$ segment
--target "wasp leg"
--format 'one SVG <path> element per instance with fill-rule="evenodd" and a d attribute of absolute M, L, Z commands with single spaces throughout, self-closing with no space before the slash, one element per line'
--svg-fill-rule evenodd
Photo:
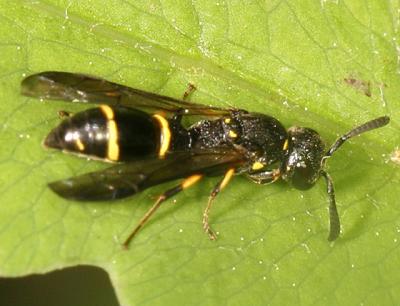
<path fill-rule="evenodd" d="M 329 206 L 330 228 L 329 236 L 328 237 L 328 241 L 333 241 L 337 239 L 340 233 L 340 221 L 336 205 L 335 195 L 334 190 L 333 181 L 329 174 L 326 172 L 322 170 L 320 174 L 324 177 L 327 184 L 327 191 L 329 198 L 330 205 Z"/>
<path fill-rule="evenodd" d="M 190 95 L 197 89 L 194 84 L 189 83 L 188 86 L 188 87 L 184 93 L 182 98 L 183 100 L 187 100 Z"/>
<path fill-rule="evenodd" d="M 212 191 L 209 197 L 208 203 L 206 209 L 204 210 L 203 217 L 203 228 L 206 233 L 208 233 L 210 239 L 212 240 L 216 240 L 217 236 L 211 228 L 209 224 L 209 212 L 212 206 L 213 201 L 218 194 L 229 182 L 233 176 L 235 171 L 234 168 L 230 168 L 225 174 L 221 181 L 217 183 L 217 184 Z"/>
<path fill-rule="evenodd" d="M 172 118 L 173 125 L 174 124 L 175 124 L 179 126 L 181 125 L 181 121 L 184 114 L 188 112 L 188 109 L 183 108 L 179 108 L 181 109 L 178 109 Z M 193 84 L 189 83 L 188 87 L 184 93 L 183 96 L 182 100 L 187 100 L 192 93 L 196 90 L 196 88 Z"/>
<path fill-rule="evenodd" d="M 67 111 L 63 110 L 59 110 L 61 111 L 58 111 L 58 115 L 60 119 L 63 119 L 67 117 L 71 117 L 73 114 L 74 113 Z"/>
<path fill-rule="evenodd" d="M 154 204 L 145 214 L 140 220 L 138 224 L 131 233 L 128 237 L 123 244 L 123 246 L 126 250 L 128 247 L 130 242 L 141 228 L 142 228 L 163 202 L 183 190 L 191 186 L 201 179 L 202 175 L 196 174 L 189 177 L 182 181 L 179 185 L 168 190 L 159 196 L 157 200 Z"/>
<path fill-rule="evenodd" d="M 269 184 L 274 182 L 280 178 L 281 174 L 279 168 L 278 169 L 274 169 L 270 171 L 266 171 L 258 173 L 252 174 L 248 174 L 247 177 L 257 184 Z"/>

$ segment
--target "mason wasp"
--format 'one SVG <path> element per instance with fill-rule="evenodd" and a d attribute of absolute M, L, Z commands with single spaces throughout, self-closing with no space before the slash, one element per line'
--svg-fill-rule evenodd
<path fill-rule="evenodd" d="M 49 71 L 29 76 L 22 81 L 22 94 L 36 98 L 100 104 L 100 106 L 73 114 L 62 112 L 64 120 L 48 134 L 44 141 L 46 147 L 117 163 L 107 169 L 49 183 L 49 187 L 62 198 L 80 201 L 97 201 L 116 200 L 131 196 L 152 186 L 182 178 L 181 183 L 161 194 L 155 203 L 147 212 L 123 244 L 126 248 L 132 239 L 164 201 L 206 177 L 217 176 L 222 177 L 211 192 L 203 216 L 203 228 L 213 241 L 217 237 L 209 224 L 209 212 L 216 196 L 227 185 L 234 175 L 244 175 L 258 184 L 269 184 L 281 179 L 288 182 L 297 189 L 304 190 L 311 188 L 321 176 L 326 180 L 329 203 L 330 228 L 328 240 L 333 241 L 340 235 L 340 223 L 336 205 L 333 182 L 329 174 L 324 170 L 326 161 L 348 139 L 365 132 L 387 125 L 390 120 L 388 116 L 379 117 L 354 128 L 342 136 L 328 149 L 318 133 L 313 129 L 295 126 L 287 129 L 276 119 L 270 116 L 241 109 L 212 107 L 193 103 L 132 88 L 83 74 Z M 182 118 L 201 118 L 190 125 L 183 124 Z"/>

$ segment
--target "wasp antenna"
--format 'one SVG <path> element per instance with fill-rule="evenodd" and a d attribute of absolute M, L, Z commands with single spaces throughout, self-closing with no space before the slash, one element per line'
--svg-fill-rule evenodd
<path fill-rule="evenodd" d="M 321 169 L 321 174 L 325 179 L 327 186 L 327 192 L 329 199 L 329 212 L 330 226 L 330 230 L 328 238 L 328 241 L 333 241 L 337 239 L 340 233 L 340 221 L 337 209 L 334 188 L 333 181 L 329 174 L 325 171 Z"/>
<path fill-rule="evenodd" d="M 342 136 L 333 144 L 325 155 L 325 157 L 329 157 L 348 139 L 368 131 L 376 129 L 384 126 L 388 124 L 390 120 L 390 116 L 382 116 L 367 122 L 361 125 L 354 128 L 350 131 Z"/>

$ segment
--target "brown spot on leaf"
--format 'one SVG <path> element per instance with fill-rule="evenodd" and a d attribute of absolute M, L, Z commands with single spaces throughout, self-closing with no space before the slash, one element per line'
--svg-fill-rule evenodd
<path fill-rule="evenodd" d="M 371 97 L 371 85 L 370 81 L 365 81 L 357 79 L 353 77 L 347 77 L 349 78 L 344 78 L 344 82 L 355 89 L 359 91 L 365 95 L 369 97 Z"/>

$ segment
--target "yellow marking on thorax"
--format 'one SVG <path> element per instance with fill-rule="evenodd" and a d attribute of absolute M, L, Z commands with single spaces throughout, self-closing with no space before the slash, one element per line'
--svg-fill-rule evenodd
<path fill-rule="evenodd" d="M 84 151 L 85 149 L 85 147 L 80 138 L 77 138 L 75 141 L 75 143 L 79 151 Z"/>
<path fill-rule="evenodd" d="M 182 189 L 185 189 L 191 186 L 201 179 L 202 177 L 203 176 L 199 174 L 195 174 L 187 178 L 183 181 L 181 185 Z"/>
<path fill-rule="evenodd" d="M 224 122 L 228 124 L 232 121 L 231 120 L 230 118 L 226 118 L 225 120 L 224 118 Z"/>
<path fill-rule="evenodd" d="M 229 133 L 229 137 L 233 138 L 237 138 L 238 137 L 237 133 L 232 130 L 230 130 Z"/>
<path fill-rule="evenodd" d="M 158 114 L 153 115 L 153 116 L 158 122 L 160 126 L 161 130 L 161 134 L 160 147 L 158 155 L 161 158 L 163 158 L 168 150 L 170 145 L 171 139 L 171 132 L 170 130 L 168 121 L 162 116 Z"/>
<path fill-rule="evenodd" d="M 114 112 L 113 110 L 110 106 L 106 105 L 101 105 L 100 108 L 107 120 L 108 140 L 107 157 L 109 160 L 116 161 L 119 159 L 120 152 L 119 148 L 118 139 L 118 130 L 117 125 L 114 119 Z"/>
<path fill-rule="evenodd" d="M 225 174 L 225 175 L 220 185 L 220 190 L 222 190 L 229 182 L 233 176 L 235 171 L 235 169 L 234 168 L 230 168 Z"/>
<path fill-rule="evenodd" d="M 284 143 L 283 148 L 284 151 L 288 149 L 288 139 L 286 139 Z"/>
<path fill-rule="evenodd" d="M 263 163 L 256 161 L 258 162 L 255 162 L 253 163 L 251 168 L 253 169 L 251 170 L 259 170 L 263 168 L 264 168 L 264 164 L 261 164 Z"/>

